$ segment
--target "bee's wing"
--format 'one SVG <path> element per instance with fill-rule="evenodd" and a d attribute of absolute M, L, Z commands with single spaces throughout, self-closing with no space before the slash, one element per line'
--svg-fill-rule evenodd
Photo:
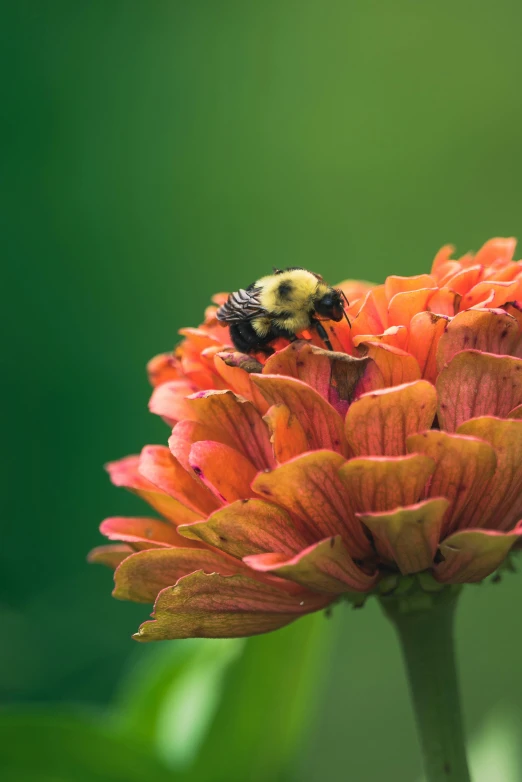
<path fill-rule="evenodd" d="M 253 288 L 250 290 L 241 289 L 229 295 L 227 302 L 220 307 L 217 312 L 217 319 L 224 322 L 237 322 L 246 320 L 250 320 L 261 315 L 266 314 L 266 310 L 262 307 L 259 300 L 260 288 Z"/>

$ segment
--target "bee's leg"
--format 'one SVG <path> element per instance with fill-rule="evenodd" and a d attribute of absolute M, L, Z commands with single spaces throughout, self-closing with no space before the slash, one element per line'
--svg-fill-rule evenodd
<path fill-rule="evenodd" d="M 324 327 L 320 321 L 315 321 L 312 322 L 318 334 L 325 344 L 328 350 L 333 351 L 333 347 L 328 336 Z"/>

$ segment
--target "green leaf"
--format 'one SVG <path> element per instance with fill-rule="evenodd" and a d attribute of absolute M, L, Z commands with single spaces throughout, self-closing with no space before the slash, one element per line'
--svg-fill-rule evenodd
<path fill-rule="evenodd" d="M 150 743 L 159 756 L 170 768 L 181 769 L 189 766 L 196 756 L 219 706 L 223 693 L 225 674 L 242 653 L 245 644 L 244 639 L 189 639 L 140 648 L 140 662 L 130 670 L 125 678 L 115 705 L 115 720 L 121 731 Z"/>
<path fill-rule="evenodd" d="M 144 782 L 167 782 L 175 779 L 146 748 L 131 738 L 117 735 L 104 718 L 77 714 L 40 712 L 20 710 L 0 714 L 0 764 L 3 782 Z"/>

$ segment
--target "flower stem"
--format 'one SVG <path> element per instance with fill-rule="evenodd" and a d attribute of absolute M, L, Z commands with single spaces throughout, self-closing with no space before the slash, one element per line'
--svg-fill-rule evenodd
<path fill-rule="evenodd" d="M 447 588 L 438 592 L 430 594 L 428 603 L 415 604 L 404 597 L 400 599 L 392 597 L 381 598 L 381 603 L 387 616 L 395 626 L 400 640 L 410 688 L 424 760 L 426 782 L 471 782 L 466 756 L 454 650 L 453 623 L 458 592 Z"/>

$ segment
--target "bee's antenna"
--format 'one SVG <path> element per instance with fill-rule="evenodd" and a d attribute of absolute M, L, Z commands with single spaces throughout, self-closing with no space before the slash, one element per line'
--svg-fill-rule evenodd
<path fill-rule="evenodd" d="M 339 288 L 340 289 L 336 289 L 341 296 L 343 297 L 346 302 L 347 305 L 349 305 L 349 302 L 346 295 L 343 290 Z M 343 313 L 346 320 L 350 328 L 351 328 L 351 323 L 348 317 L 344 308 L 343 306 Z"/>

